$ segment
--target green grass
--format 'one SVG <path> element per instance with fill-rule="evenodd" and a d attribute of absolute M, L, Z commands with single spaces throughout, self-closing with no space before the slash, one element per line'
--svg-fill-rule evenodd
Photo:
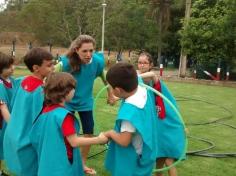
<path fill-rule="evenodd" d="M 231 114 L 222 108 L 223 106 L 233 112 L 233 118 L 222 122 L 236 126 L 236 120 L 235 116 L 236 112 L 236 93 L 235 88 L 221 87 L 201 85 L 181 83 L 166 82 L 168 86 L 178 101 L 179 107 L 184 120 L 187 124 L 194 123 L 198 123 L 212 121 L 216 120 L 220 118 L 229 116 Z M 178 172 L 180 176 L 195 176 L 199 175 L 206 176 L 217 176 L 228 175 L 226 176 L 236 175 L 236 171 L 234 168 L 236 164 L 236 158 L 209 158 L 188 156 L 187 159 L 177 166 Z M 209 140 L 215 142 L 216 147 L 208 152 L 212 153 L 217 152 L 221 153 L 224 152 L 228 153 L 232 152 L 236 153 L 236 130 L 219 124 L 210 124 L 208 125 L 201 125 L 195 126 L 191 125 L 187 125 L 189 131 L 189 135 Z M 100 130 L 107 130 L 108 127 L 112 128 L 115 118 L 117 107 L 110 107 L 106 105 L 105 92 L 98 101 L 98 106 L 96 112 L 97 113 L 96 120 Z M 109 176 L 104 170 L 103 166 L 104 154 L 93 158 L 89 160 L 90 165 L 96 169 L 100 175 Z M 202 149 L 208 146 L 207 144 L 193 139 L 189 139 L 189 151 Z M 98 79 L 95 84 L 94 95 L 98 92 L 99 88 L 103 87 L 100 80 Z M 204 101 L 183 100 L 183 97 L 188 98 L 202 100 Z M 91 150 L 99 150 L 96 146 Z"/>
<path fill-rule="evenodd" d="M 230 110 L 233 114 L 233 118 L 223 121 L 225 123 L 236 126 L 236 92 L 235 88 L 221 87 L 201 85 L 181 83 L 166 82 L 169 88 L 177 99 L 178 103 L 182 116 L 187 124 L 192 123 L 206 122 L 218 119 L 219 118 L 228 116 L 230 114 L 219 106 L 222 106 Z M 179 176 L 197 176 L 199 175 L 204 176 L 232 176 L 236 175 L 236 171 L 235 167 L 236 163 L 236 158 L 208 158 L 192 156 L 188 156 L 186 160 L 180 163 L 177 167 Z M 189 133 L 190 135 L 210 140 L 215 143 L 216 147 L 210 151 L 211 153 L 218 152 L 225 152 L 229 153 L 232 152 L 236 153 L 236 130 L 219 124 L 211 124 L 207 125 L 200 125 L 196 126 L 188 125 Z M 100 131 L 108 130 L 113 128 L 117 109 L 118 109 L 118 105 L 112 107 L 106 104 L 106 91 L 98 99 L 96 111 L 96 128 Z M 109 174 L 105 170 L 103 165 L 105 153 L 88 159 L 88 165 L 96 169 L 99 176 L 108 176 Z M 189 150 L 197 150 L 208 146 L 206 144 L 193 139 L 189 139 Z M 105 149 L 105 147 L 101 145 L 97 145 L 92 147 L 90 155 L 94 154 Z M 94 96 L 103 86 L 100 79 L 97 79 L 94 87 Z M 184 97 L 202 100 L 215 104 L 215 105 L 199 101 L 195 101 L 189 100 L 183 101 L 183 98 L 178 97 Z M 14 71 L 16 75 L 27 74 L 23 69 Z"/>

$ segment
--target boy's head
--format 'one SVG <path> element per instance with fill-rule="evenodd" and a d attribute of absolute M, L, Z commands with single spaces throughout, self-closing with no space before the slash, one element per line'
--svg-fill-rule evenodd
<path fill-rule="evenodd" d="M 1 52 L 0 53 L 0 73 L 1 77 L 6 78 L 12 75 L 14 69 L 13 67 L 14 59 L 11 57 Z"/>
<path fill-rule="evenodd" d="M 137 89 L 138 84 L 137 73 L 133 65 L 126 63 L 117 63 L 110 68 L 107 73 L 106 78 L 108 82 L 111 86 L 113 89 L 113 93 L 117 96 L 123 98 L 121 94 L 119 94 L 123 92 L 126 93 L 130 93 Z"/>
<path fill-rule="evenodd" d="M 43 77 L 46 77 L 49 73 L 53 71 L 54 67 L 53 62 L 53 57 L 51 53 L 46 50 L 45 50 L 41 48 L 34 48 L 29 51 L 28 52 L 24 57 L 24 62 L 28 69 L 32 72 L 38 74 Z"/>
<path fill-rule="evenodd" d="M 76 85 L 76 81 L 71 74 L 63 72 L 59 72 L 59 73 L 50 73 L 46 80 L 44 89 L 45 97 L 45 103 L 49 105 L 50 104 L 58 104 L 62 102 L 63 100 L 68 101 L 69 101 L 73 98 L 74 94 L 74 90 Z"/>

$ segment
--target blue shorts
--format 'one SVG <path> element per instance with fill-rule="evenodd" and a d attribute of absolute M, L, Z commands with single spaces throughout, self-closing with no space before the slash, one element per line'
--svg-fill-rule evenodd
<path fill-rule="evenodd" d="M 82 112 L 78 112 L 78 113 L 80 117 L 81 125 L 82 123 L 83 134 L 93 134 L 94 132 L 94 125 L 93 112 L 91 111 L 80 111 Z"/>

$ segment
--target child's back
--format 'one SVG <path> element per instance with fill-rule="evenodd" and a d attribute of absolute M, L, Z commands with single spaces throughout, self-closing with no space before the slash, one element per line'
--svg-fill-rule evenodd
<path fill-rule="evenodd" d="M 65 118 L 70 112 L 63 107 L 55 105 L 48 110 L 45 108 L 40 116 L 39 116 L 34 124 L 32 129 L 30 133 L 30 138 L 33 146 L 37 152 L 38 158 L 38 171 L 37 176 L 44 176 L 48 175 L 53 176 L 83 176 L 83 171 L 79 148 L 77 147 L 73 149 L 73 161 L 70 162 L 66 154 L 66 148 L 63 135 L 61 129 L 63 122 Z M 80 128 L 76 120 L 75 122 L 78 132 Z"/>
<path fill-rule="evenodd" d="M 109 140 L 101 133 L 98 137 L 88 138 L 79 136 L 79 126 L 78 122 L 74 116 L 69 111 L 65 109 L 65 103 L 70 101 L 73 98 L 75 90 L 76 82 L 72 75 L 68 73 L 62 72 L 60 73 L 52 73 L 46 80 L 44 88 L 45 98 L 44 103 L 45 105 L 40 115 L 35 121 L 32 128 L 30 132 L 30 139 L 33 147 L 37 153 L 38 165 L 38 170 L 37 175 L 40 176 L 83 176 L 84 174 L 80 152 L 78 147 L 87 145 L 104 143 Z"/>
<path fill-rule="evenodd" d="M 110 137 L 112 140 L 109 146 L 105 164 L 107 169 L 111 172 L 113 176 L 118 176 L 122 175 L 131 176 L 150 176 L 156 159 L 157 141 L 156 142 L 157 136 L 156 129 L 157 121 L 154 107 L 152 97 L 145 87 L 137 86 L 137 75 L 135 70 L 130 64 L 120 63 L 110 68 L 112 69 L 107 72 L 107 79 L 110 85 L 112 86 L 114 94 L 119 97 L 124 99 L 121 104 L 116 121 L 115 128 L 115 132 L 108 132 L 107 137 Z M 118 142 L 120 141 L 124 141 L 124 137 L 120 137 L 126 135 L 129 130 L 124 130 L 124 122 L 132 126 L 136 130 L 130 134 L 132 134 L 131 142 L 124 144 Z M 125 86 L 128 81 L 133 87 L 131 88 L 131 86 L 127 87 Z M 126 89 L 130 89 L 128 92 Z M 140 138 L 137 140 L 135 139 Z"/>
<path fill-rule="evenodd" d="M 143 143 L 142 151 L 140 155 L 137 154 L 135 148 L 132 143 L 127 147 L 122 147 L 113 141 L 111 141 L 108 152 L 106 160 L 106 165 L 107 169 L 111 171 L 115 175 L 122 175 L 133 176 L 138 175 L 147 176 L 151 175 L 151 174 L 156 157 L 155 158 L 156 152 L 156 132 L 155 134 L 156 128 L 156 120 L 153 106 L 150 95 L 147 92 L 147 100 L 145 105 L 142 109 L 133 104 L 125 101 L 121 104 L 116 121 L 115 130 L 116 132 L 120 132 L 120 126 L 122 121 L 129 121 L 136 129 L 137 133 L 141 136 Z M 141 88 L 145 90 L 147 89 Z M 123 164 L 116 164 L 121 163 Z"/>
<path fill-rule="evenodd" d="M 158 133 L 158 138 L 160 142 L 158 143 L 158 147 L 157 158 L 171 158 L 178 159 L 183 155 L 185 142 L 185 132 L 184 127 L 181 121 L 176 113 L 170 105 L 164 100 L 164 104 L 165 112 L 165 117 L 163 118 L 158 117 L 158 129 L 157 127 Z M 159 82 L 161 89 L 161 93 L 169 99 L 174 106 L 178 109 L 178 107 L 176 101 L 171 93 L 163 81 Z M 173 136 L 174 133 L 174 138 Z"/>

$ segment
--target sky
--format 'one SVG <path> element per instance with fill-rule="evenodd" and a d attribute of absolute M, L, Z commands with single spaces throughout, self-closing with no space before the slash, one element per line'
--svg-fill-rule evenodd
<path fill-rule="evenodd" d="M 4 2 L 4 0 L 0 0 L 0 4 L 1 6 Z M 3 7 L 0 7 L 0 12 L 2 9 L 1 8 Z"/>

